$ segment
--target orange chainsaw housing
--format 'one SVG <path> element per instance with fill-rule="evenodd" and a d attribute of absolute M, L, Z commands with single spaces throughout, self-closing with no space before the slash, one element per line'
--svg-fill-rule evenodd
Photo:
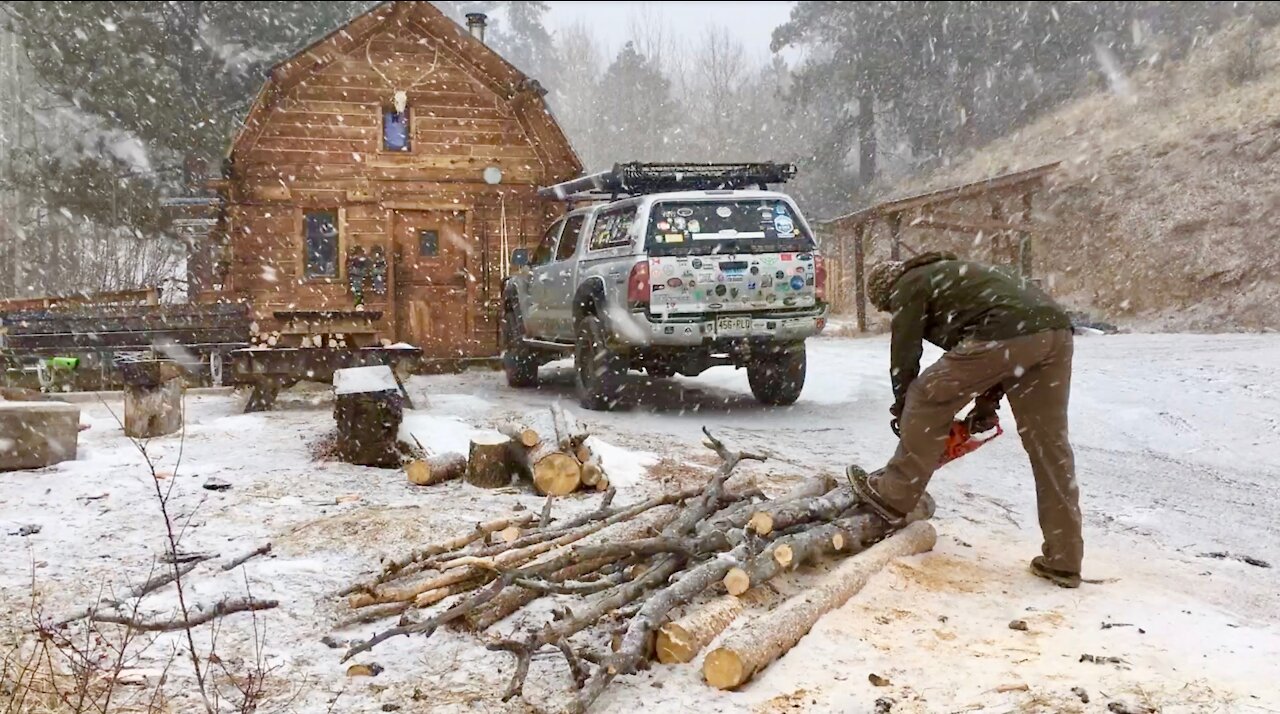
<path fill-rule="evenodd" d="M 945 449 L 940 459 L 939 466 L 940 467 L 977 449 L 1000 435 L 1004 432 L 997 421 L 994 434 L 985 438 L 980 439 L 973 436 L 968 425 L 965 421 L 957 420 L 952 422 Z"/>

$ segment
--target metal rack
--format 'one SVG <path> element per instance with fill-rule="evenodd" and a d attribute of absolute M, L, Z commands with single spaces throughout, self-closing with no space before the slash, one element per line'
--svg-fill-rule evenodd
<path fill-rule="evenodd" d="M 729 190 L 752 188 L 767 190 L 770 184 L 782 184 L 795 177 L 796 165 L 770 162 L 748 163 L 651 163 L 631 162 L 616 165 L 610 170 L 588 175 L 539 189 L 539 196 L 565 201 L 615 200 L 621 197 L 672 191 Z"/>

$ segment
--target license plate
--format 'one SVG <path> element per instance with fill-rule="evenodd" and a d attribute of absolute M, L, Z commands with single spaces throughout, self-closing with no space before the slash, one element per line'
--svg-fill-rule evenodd
<path fill-rule="evenodd" d="M 752 321 L 750 317 L 728 317 L 717 319 L 716 328 L 717 334 L 723 336 L 746 335 L 750 330 L 752 325 Z"/>

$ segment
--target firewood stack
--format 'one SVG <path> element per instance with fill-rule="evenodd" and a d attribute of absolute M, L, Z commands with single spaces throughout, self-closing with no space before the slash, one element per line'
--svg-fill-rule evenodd
<path fill-rule="evenodd" d="M 737 687 L 800 641 L 822 614 L 843 604 L 872 574 L 892 558 L 931 549 L 935 535 L 927 522 L 934 508 L 927 496 L 910 516 L 912 523 L 896 535 L 886 522 L 862 508 L 849 488 L 830 477 L 816 477 L 778 498 L 766 501 L 757 489 L 727 486 L 730 474 L 741 460 L 764 460 L 763 456 L 731 451 L 704 429 L 708 446 L 724 460 L 720 470 L 703 486 L 658 496 L 630 506 L 612 506 L 614 490 L 607 490 L 599 507 L 583 515 L 552 522 L 550 511 L 480 524 L 473 531 L 385 564 L 380 573 L 343 591 L 356 615 L 344 624 L 366 623 L 400 614 L 398 624 L 350 647 L 344 662 L 397 635 L 430 635 L 443 625 L 482 634 L 487 648 L 512 653 L 516 664 L 503 701 L 521 693 L 533 656 L 547 649 L 564 656 L 574 686 L 573 711 L 586 711 L 616 676 L 635 673 L 655 658 L 664 663 L 689 662 L 740 617 L 757 615 L 704 659 L 703 672 L 708 683 L 720 688 Z M 757 612 L 776 601 L 772 580 L 805 564 L 857 554 L 826 575 L 801 583 L 803 589 L 765 616 Z M 558 599 L 550 622 L 524 611 L 514 633 L 501 623 L 543 596 Z M 547 437 L 534 438 L 504 427 L 502 432 L 527 451 L 526 465 L 542 462 L 531 457 Z M 565 429 L 552 432 L 562 455 L 579 431 L 563 421 Z M 415 610 L 443 603 L 428 616 Z"/>
<path fill-rule="evenodd" d="M 576 419 L 557 404 L 545 410 L 499 424 L 495 432 L 482 433 L 472 438 L 468 455 L 449 454 L 410 462 L 405 468 L 409 481 L 419 485 L 429 485 L 460 476 L 473 485 L 488 488 L 506 487 L 515 479 L 529 482 L 540 495 L 565 496 L 580 490 L 607 491 L 611 484 L 589 442 L 589 432 Z M 432 463 L 432 458 L 440 465 L 449 467 L 442 470 Z M 459 458 L 466 468 L 456 469 Z"/>

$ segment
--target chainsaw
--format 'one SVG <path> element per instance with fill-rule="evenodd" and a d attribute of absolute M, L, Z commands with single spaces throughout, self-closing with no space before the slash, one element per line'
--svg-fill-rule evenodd
<path fill-rule="evenodd" d="M 940 457 L 938 468 L 975 450 L 1003 434 L 1003 430 L 998 421 L 998 417 L 992 416 L 994 433 L 982 438 L 973 432 L 973 415 L 961 419 L 957 419 L 952 422 L 944 450 Z M 898 420 L 894 419 L 891 425 L 895 434 L 900 436 L 900 428 Z M 981 433 L 992 431 L 989 429 Z"/>

